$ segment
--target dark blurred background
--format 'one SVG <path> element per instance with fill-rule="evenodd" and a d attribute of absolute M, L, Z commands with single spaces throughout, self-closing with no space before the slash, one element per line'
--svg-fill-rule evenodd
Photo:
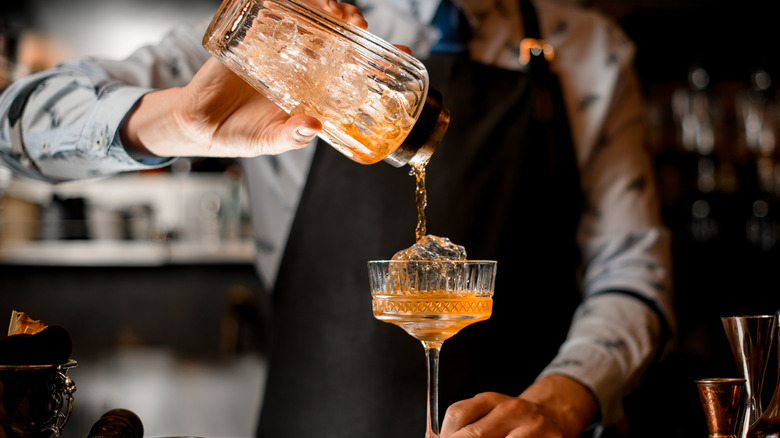
<path fill-rule="evenodd" d="M 246 377 L 262 373 L 263 341 L 245 333 L 262 333 L 265 308 L 261 284 L 251 268 L 252 244 L 242 197 L 235 198 L 235 168 L 230 161 L 188 161 L 164 172 L 128 176 L 152 198 L 168 192 L 155 204 L 129 198 L 125 205 L 108 199 L 95 189 L 78 185 L 54 189 L 3 176 L 0 193 L 4 195 L 4 237 L 0 243 L 0 316 L 13 308 L 73 329 L 81 365 L 73 371 L 84 385 L 73 425 L 66 429 L 66 436 L 79 436 L 101 410 L 129 398 L 161 434 L 210 433 L 182 411 L 240 411 L 245 418 L 209 419 L 216 429 L 238 436 L 250 436 L 262 381 Z M 737 375 L 719 317 L 730 315 L 773 313 L 780 309 L 780 244 L 778 240 L 780 179 L 777 144 L 780 59 L 776 49 L 777 28 L 773 2 L 746 0 L 738 2 L 694 0 L 592 0 L 584 3 L 604 12 L 621 25 L 637 47 L 636 65 L 647 104 L 648 148 L 656 166 L 664 219 L 673 234 L 679 339 L 662 363 L 650 370 L 643 386 L 628 401 L 631 423 L 621 432 L 631 436 L 705 437 L 707 432 L 693 379 Z M 122 58 L 141 43 L 154 42 L 175 22 L 212 16 L 216 0 L 0 0 L 0 30 L 6 78 L 44 68 L 67 57 L 88 54 Z M 40 228 L 30 229 L 9 216 L 10 211 L 33 217 L 65 207 L 74 198 L 104 209 L 122 220 L 121 245 L 80 246 L 57 236 L 58 246 L 41 245 Z M 156 416 L 142 393 L 123 398 L 131 379 L 169 381 L 183 369 L 191 370 L 192 380 L 177 382 L 183 387 L 199 387 L 204 395 L 186 397 L 181 387 L 170 389 L 179 407 Z M 768 401 L 777 382 L 778 366 L 775 352 L 771 355 L 763 396 Z M 138 222 L 150 218 L 155 218 L 152 232 L 138 231 Z M 251 384 L 235 385 L 225 378 L 250 380 Z M 195 183 L 182 187 L 182 173 Z M 211 229 L 210 240 L 194 239 Z M 30 260 L 45 260 L 45 266 L 31 266 Z M 177 206 L 176 212 L 164 211 L 169 203 Z M 135 250 L 146 263 L 130 257 Z M 105 258 L 83 256 L 82 250 Z M 169 328 L 160 322 L 170 317 Z"/>

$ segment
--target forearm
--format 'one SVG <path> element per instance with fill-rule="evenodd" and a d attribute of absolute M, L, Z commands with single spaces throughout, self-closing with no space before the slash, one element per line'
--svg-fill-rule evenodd
<path fill-rule="evenodd" d="M 80 68 L 77 64 L 26 78 L 7 90 L 0 101 L 1 126 L 0 147 L 4 161 L 19 173 L 30 177 L 54 182 L 89 178 L 148 167 L 130 157 L 116 141 L 116 129 L 125 114 L 148 89 L 131 86 L 120 86 L 116 83 L 98 75 L 91 75 L 88 67 Z"/>
<path fill-rule="evenodd" d="M 557 356 L 541 374 L 540 380 L 552 375 L 565 375 L 587 387 L 598 401 L 600 417 L 596 419 L 606 426 L 614 425 L 623 415 L 623 399 L 637 384 L 643 373 L 658 356 L 658 350 L 664 330 L 657 314 L 644 303 L 633 297 L 617 293 L 606 293 L 586 300 L 576 313 L 567 339 L 562 345 Z"/>
<path fill-rule="evenodd" d="M 0 98 L 0 154 L 5 162 L 19 173 L 35 178 L 54 181 L 88 178 L 150 167 L 127 154 L 117 134 L 118 126 L 140 98 L 151 90 L 185 85 L 208 57 L 199 42 L 207 21 L 199 28 L 183 26 L 173 30 L 158 45 L 142 48 L 123 61 L 87 59 L 70 61 L 54 69 L 24 78 L 10 86 Z M 22 111 L 15 132 L 22 141 L 14 141 L 8 115 L 12 104 Z M 30 93 L 22 93 L 25 84 L 36 82 Z M 24 154 L 15 153 L 23 142 Z"/>
<path fill-rule="evenodd" d="M 583 259 L 581 284 L 583 303 L 577 311 L 566 341 L 543 374 L 562 373 L 572 377 L 589 387 L 598 399 L 603 423 L 608 426 L 621 419 L 623 399 L 637 384 L 645 371 L 670 343 L 675 327 L 671 278 L 671 249 L 670 234 L 662 224 L 652 165 L 644 147 L 644 126 L 642 122 L 642 101 L 632 74 L 626 70 L 623 79 L 616 83 L 615 95 L 602 130 L 603 142 L 582 160 L 581 182 L 587 205 L 580 223 L 578 237 Z"/>

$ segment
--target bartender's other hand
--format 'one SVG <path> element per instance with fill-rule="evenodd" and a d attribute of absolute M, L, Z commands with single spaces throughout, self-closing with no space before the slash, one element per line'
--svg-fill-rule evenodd
<path fill-rule="evenodd" d="M 575 438 L 590 424 L 597 409 L 596 400 L 589 390 L 579 383 L 563 375 L 548 375 L 539 379 L 518 397 L 491 392 L 479 394 L 472 398 L 458 402 L 449 407 L 442 424 L 440 438 Z"/>
<path fill-rule="evenodd" d="M 367 23 L 364 18 L 361 11 L 356 6 L 346 3 L 341 3 L 336 0 L 306 0 L 311 3 L 318 6 L 337 17 L 341 18 L 361 28 L 366 29 L 367 27 Z"/>

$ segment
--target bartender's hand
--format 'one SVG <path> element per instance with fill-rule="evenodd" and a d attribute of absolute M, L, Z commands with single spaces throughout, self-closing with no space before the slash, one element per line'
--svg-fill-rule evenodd
<path fill-rule="evenodd" d="M 289 150 L 306 147 L 323 127 L 317 119 L 304 115 L 290 116 L 254 89 L 215 58 L 211 58 L 201 68 L 187 86 L 156 91 L 146 94 L 125 118 L 120 128 L 121 139 L 128 152 L 138 158 L 149 157 L 201 156 L 242 157 L 281 153 Z M 335 15 L 365 29 L 367 24 L 359 10 L 355 6 L 330 0 L 308 0 Z"/>
<path fill-rule="evenodd" d="M 548 375 L 539 379 L 518 397 L 494 393 L 482 393 L 470 399 L 457 402 L 448 408 L 441 429 L 441 438 L 575 438 L 591 423 L 597 409 L 596 399 L 589 390 L 579 383 L 563 375 Z"/>

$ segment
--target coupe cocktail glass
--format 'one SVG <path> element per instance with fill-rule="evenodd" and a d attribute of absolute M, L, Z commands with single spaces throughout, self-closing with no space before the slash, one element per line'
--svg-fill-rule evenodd
<path fill-rule="evenodd" d="M 412 336 L 422 342 L 426 354 L 428 374 L 427 438 L 439 437 L 438 406 L 438 370 L 440 349 L 444 341 L 469 324 L 488 319 L 492 311 L 492 297 L 495 283 L 496 261 L 479 261 L 457 260 L 450 261 L 387 260 L 369 262 L 368 266 L 374 316 L 378 319 L 399 326 Z"/>

